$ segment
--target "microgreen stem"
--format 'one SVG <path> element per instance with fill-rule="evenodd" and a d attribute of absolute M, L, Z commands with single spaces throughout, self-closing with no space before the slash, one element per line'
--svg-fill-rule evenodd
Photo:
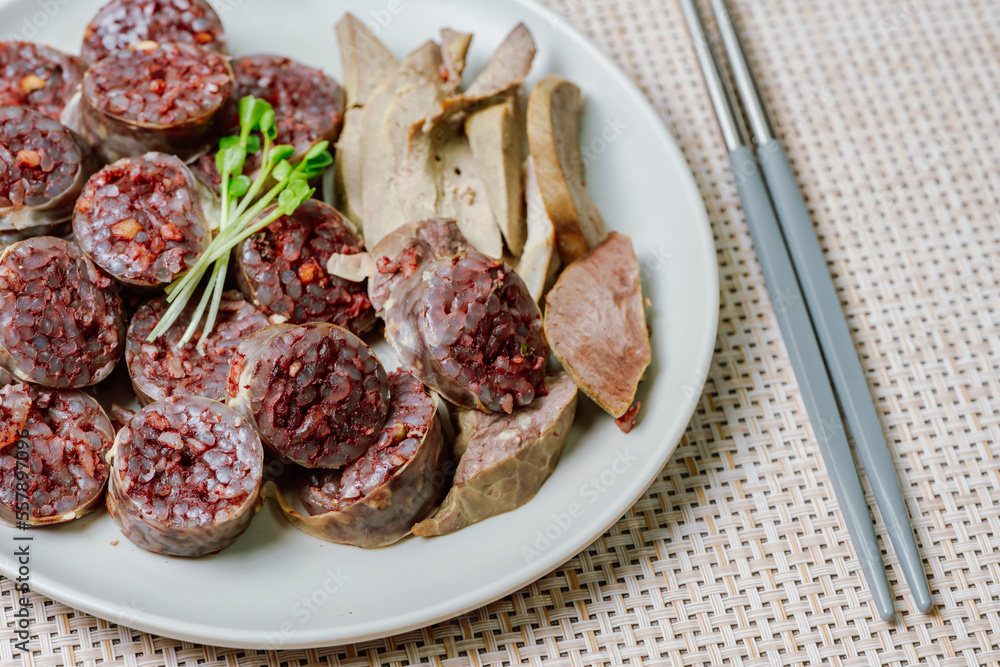
<path fill-rule="evenodd" d="M 293 167 L 287 162 L 295 155 L 293 146 L 274 144 L 277 133 L 273 108 L 267 102 L 248 96 L 239 101 L 240 131 L 237 137 L 223 138 L 215 162 L 221 178 L 220 196 L 221 208 L 217 235 L 190 269 L 166 288 L 168 308 L 147 340 L 152 341 L 167 332 L 184 312 L 198 287 L 211 267 L 211 273 L 204 290 L 180 341 L 182 347 L 194 337 L 204 315 L 205 321 L 197 346 L 199 352 L 204 353 L 204 346 L 214 327 L 218 316 L 231 254 L 234 248 L 284 215 L 290 215 L 315 192 L 307 186 L 308 180 L 319 175 L 332 161 L 325 142 L 318 143 Z M 260 149 L 261 165 L 252 182 L 243 173 L 247 155 Z M 273 211 L 264 214 L 277 197 L 278 201 Z M 272 186 L 264 192 L 271 181 Z"/>
<path fill-rule="evenodd" d="M 240 202 L 236 209 L 234 216 L 237 220 L 241 218 L 247 208 L 255 199 L 266 182 L 273 170 L 273 166 L 271 158 L 271 139 L 265 134 L 263 139 L 264 145 L 263 145 L 264 165 L 259 171 L 250 189 Z"/>
<path fill-rule="evenodd" d="M 215 324 L 224 288 L 226 273 L 229 261 L 229 254 L 216 262 L 215 270 L 209 284 L 209 288 L 205 290 L 205 295 L 212 294 L 211 303 L 202 334 L 197 344 L 197 350 L 204 355 L 204 345 L 213 329 Z M 181 345 L 186 345 L 189 339 L 181 341 Z"/>

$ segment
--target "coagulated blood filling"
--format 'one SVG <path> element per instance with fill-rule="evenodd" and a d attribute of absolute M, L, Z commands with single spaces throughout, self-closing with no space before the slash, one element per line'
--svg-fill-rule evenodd
<path fill-rule="evenodd" d="M 83 91 L 90 104 L 105 114 L 144 127 L 169 127 L 195 123 L 217 112 L 232 94 L 233 81 L 225 56 L 186 44 L 150 43 L 147 48 L 131 48 L 115 52 L 91 68 L 84 79 Z"/>
<path fill-rule="evenodd" d="M 90 386 L 107 376 L 122 353 L 125 333 L 123 304 L 112 283 L 76 245 L 53 237 L 34 237 L 11 248 L 0 265 L 0 329 L 4 338 L 0 342 L 23 377 L 40 384 L 62 388 Z"/>
<path fill-rule="evenodd" d="M 148 286 L 168 284 L 195 263 L 210 241 L 210 233 L 194 178 L 184 164 L 176 157 L 157 153 L 149 153 L 143 156 L 122 159 L 102 169 L 89 180 L 76 204 L 73 226 L 77 241 L 102 269 L 123 281 Z"/>
<path fill-rule="evenodd" d="M 479 253 L 467 253 L 435 263 L 423 299 L 426 343 L 431 354 L 439 363 L 445 374 L 476 395 L 489 410 L 510 412 L 516 407 L 526 405 L 545 391 L 544 374 L 548 352 L 537 311 L 522 282 L 512 274 L 502 261 L 489 258 Z"/>
<path fill-rule="evenodd" d="M 233 101 L 251 95 L 272 104 L 276 117 L 276 143 L 294 146 L 295 154 L 290 161 L 296 163 L 314 145 L 323 139 L 334 143 L 342 128 L 345 98 L 343 91 L 336 81 L 321 71 L 288 58 L 272 55 L 253 55 L 236 59 L 233 64 L 236 83 Z M 218 189 L 221 180 L 213 158 L 208 154 L 195 161 L 192 168 L 207 183 Z M 239 127 L 237 106 L 231 103 L 224 112 L 228 117 L 225 121 L 226 133 L 234 133 Z M 256 153 L 247 157 L 243 173 L 250 174 L 261 167 L 261 153 Z"/>
<path fill-rule="evenodd" d="M 95 498 L 101 491 L 107 479 L 108 469 L 103 457 L 112 445 L 113 430 L 109 420 L 92 398 L 78 391 L 50 390 L 27 384 L 11 384 L 0 388 L 0 503 L 14 512 L 26 498 L 32 518 L 56 517 L 76 510 Z M 28 473 L 27 488 L 19 498 L 16 491 L 19 457 L 22 469 Z M 17 446 L 23 431 L 28 435 L 21 440 L 28 445 Z"/>
<path fill-rule="evenodd" d="M 58 122 L 36 111 L 19 107 L 0 107 L 0 209 L 25 206 L 41 206 L 63 194 L 74 184 L 83 159 L 82 151 L 71 133 Z"/>
<path fill-rule="evenodd" d="M 82 56 L 94 64 L 116 51 L 147 41 L 186 43 L 221 52 L 225 51 L 225 36 L 220 18 L 205 0 L 112 0 L 101 9 L 86 29 L 82 51 Z"/>
<path fill-rule="evenodd" d="M 344 93 L 336 81 L 319 70 L 280 56 L 256 55 L 237 59 L 233 65 L 236 81 L 236 99 L 251 95 L 269 102 L 275 109 L 277 137 L 275 143 L 293 145 L 298 156 L 322 139 L 335 140 L 343 121 Z"/>
<path fill-rule="evenodd" d="M 409 373 L 393 372 L 389 377 L 392 400 L 390 412 L 376 442 L 359 458 L 341 471 L 326 471 L 312 474 L 308 484 L 301 489 L 300 496 L 305 506 L 313 515 L 342 510 L 367 496 L 384 484 L 414 456 L 436 413 L 434 402 L 424 386 Z"/>
<path fill-rule="evenodd" d="M 230 404 L 233 405 L 233 392 L 249 393 L 249 406 L 263 439 L 282 455 L 308 467 L 335 468 L 357 458 L 377 439 L 388 412 L 389 391 L 387 378 L 380 362 L 362 341 L 345 329 L 332 325 L 315 323 L 296 327 L 284 324 L 277 335 L 266 329 L 244 342 L 234 359 L 229 378 Z M 262 344 L 266 347 L 255 354 L 250 350 Z"/>
<path fill-rule="evenodd" d="M 340 214 L 327 204 L 309 199 L 293 215 L 280 217 L 259 234 L 247 240 L 240 249 L 242 276 L 258 304 L 267 312 L 281 317 L 292 323 L 327 322 L 342 326 L 360 336 L 375 325 L 375 314 L 368 297 L 365 284 L 350 282 L 329 274 L 325 267 L 333 254 L 354 254 L 363 250 L 363 243 L 347 226 Z"/>
<path fill-rule="evenodd" d="M 225 520 L 244 505 L 260 484 L 262 472 L 259 444 L 251 426 L 238 414 L 220 403 L 198 398 L 182 397 L 146 406 L 127 426 L 124 435 L 119 435 L 119 444 L 114 464 L 122 482 L 122 490 L 145 518 L 176 527 L 201 526 Z"/>
<path fill-rule="evenodd" d="M 0 43 L 0 106 L 19 106 L 31 108 L 57 121 L 66 102 L 82 79 L 86 66 L 82 61 L 45 46 L 29 42 L 9 41 Z"/>
<path fill-rule="evenodd" d="M 163 298 L 144 304 L 132 319 L 127 336 L 126 359 L 134 386 L 145 400 L 157 401 L 173 396 L 194 395 L 224 402 L 226 394 L 226 380 L 233 355 L 240 343 L 254 333 L 268 326 L 269 321 L 265 313 L 244 300 L 239 292 L 231 291 L 224 294 L 215 327 L 205 343 L 203 352 L 199 352 L 196 346 L 201 337 L 200 328 L 184 348 L 178 344 L 190 322 L 191 305 L 170 329 L 155 341 L 149 342 L 147 338 L 169 306 Z"/>

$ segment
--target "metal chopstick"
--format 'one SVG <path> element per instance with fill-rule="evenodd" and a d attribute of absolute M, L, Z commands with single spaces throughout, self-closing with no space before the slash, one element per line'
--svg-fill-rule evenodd
<path fill-rule="evenodd" d="M 812 321 L 857 449 L 885 522 L 902 569 L 909 584 L 916 608 L 925 614 L 931 610 L 933 603 L 923 565 L 889 450 L 841 304 L 799 188 L 782 146 L 773 135 L 766 113 L 724 0 L 710 0 L 741 99 L 757 144 L 758 158 L 803 291 Z"/>
<path fill-rule="evenodd" d="M 887 622 L 895 617 L 894 600 L 858 474 L 842 422 L 836 400 L 802 292 L 766 187 L 753 154 L 747 145 L 739 128 L 733 106 L 709 44 L 703 22 L 693 0 L 680 0 L 686 20 L 725 141 L 746 217 L 768 291 L 775 300 L 775 314 L 802 392 L 803 399 L 837 498 L 845 518 L 848 531 L 873 596 L 878 615 Z"/>

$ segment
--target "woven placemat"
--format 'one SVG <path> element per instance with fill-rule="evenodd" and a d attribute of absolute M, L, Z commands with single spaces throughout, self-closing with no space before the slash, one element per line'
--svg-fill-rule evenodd
<path fill-rule="evenodd" d="M 4 625 L 0 665 L 64 665 L 375 665 L 606 665 L 1000 665 L 1000 445 L 1000 360 L 1000 5 L 993 0 L 954 2 L 931 0 L 730 0 L 767 105 L 799 175 L 866 366 L 922 549 L 937 609 L 929 616 L 914 612 L 894 554 L 886 555 L 901 612 L 897 626 L 877 622 L 837 509 L 768 300 L 718 131 L 677 3 L 671 0 L 550 0 L 551 7 L 590 35 L 639 82 L 684 150 L 706 202 L 717 242 L 722 276 L 721 326 L 709 381 L 684 440 L 654 486 L 608 533 L 558 570 L 509 597 L 465 616 L 420 631 L 346 647 L 272 653 L 203 647 L 134 632 L 34 595 L 31 655 L 14 654 L 11 625 L 12 583 L 2 581 Z"/>

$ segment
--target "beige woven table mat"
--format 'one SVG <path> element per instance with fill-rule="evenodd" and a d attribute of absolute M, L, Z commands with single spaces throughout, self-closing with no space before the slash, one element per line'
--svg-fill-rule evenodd
<path fill-rule="evenodd" d="M 705 199 L 717 242 L 722 279 L 721 324 L 714 365 L 686 437 L 652 489 L 611 530 L 565 566 L 505 599 L 449 622 L 387 639 L 328 649 L 268 653 L 197 646 L 131 631 L 33 595 L 32 655 L 15 654 L 10 626 L 12 582 L 2 581 L 4 622 L 0 665 L 65 665 L 395 665 L 424 662 L 434 665 L 880 665 L 1000 665 L 1000 396 L 1000 4 L 993 0 L 730 0 L 767 104 L 799 175 L 864 360 L 918 534 L 937 609 L 929 616 L 914 613 L 894 555 L 886 556 L 902 613 L 896 626 L 876 621 L 825 472 L 822 468 L 751 245 L 722 144 L 678 6 L 673 0 L 551 0 L 552 7 L 595 39 L 647 92 L 685 153 Z"/>

